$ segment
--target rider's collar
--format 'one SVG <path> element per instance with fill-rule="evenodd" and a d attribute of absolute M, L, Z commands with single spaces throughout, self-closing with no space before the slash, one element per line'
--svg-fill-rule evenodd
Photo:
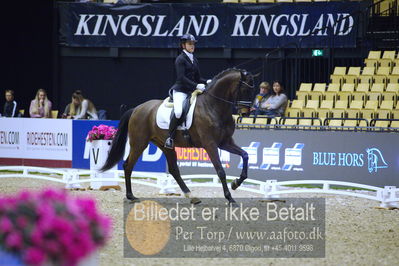
<path fill-rule="evenodd" d="M 192 63 L 193 63 L 193 55 L 194 54 L 190 53 L 184 49 L 183 48 L 183 52 L 188 56 Z"/>

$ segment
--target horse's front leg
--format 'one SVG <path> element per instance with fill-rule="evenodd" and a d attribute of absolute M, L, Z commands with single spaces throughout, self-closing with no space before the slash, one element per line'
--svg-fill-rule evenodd
<path fill-rule="evenodd" d="M 225 198 L 229 201 L 229 203 L 235 206 L 237 205 L 235 201 L 232 197 L 226 182 L 226 174 L 222 166 L 219 156 L 216 144 L 211 144 L 207 145 L 203 145 L 208 154 L 214 166 L 218 176 L 221 181 L 223 188 Z"/>
<path fill-rule="evenodd" d="M 235 179 L 231 184 L 231 189 L 235 190 L 241 185 L 248 176 L 247 174 L 248 170 L 248 153 L 235 144 L 233 139 L 231 137 L 229 140 L 220 146 L 220 148 L 234 154 L 241 156 L 243 161 L 243 168 L 239 179 Z"/>

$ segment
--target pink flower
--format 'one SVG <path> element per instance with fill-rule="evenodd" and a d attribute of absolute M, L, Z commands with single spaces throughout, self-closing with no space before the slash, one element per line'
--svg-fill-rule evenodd
<path fill-rule="evenodd" d="M 0 236 L 0 245 L 6 249 L 15 251 L 23 258 L 25 263 L 31 265 L 41 265 L 46 262 L 61 265 L 76 265 L 80 259 L 88 255 L 96 249 L 105 244 L 110 234 L 110 226 L 111 220 L 107 217 L 100 214 L 97 209 L 95 200 L 88 198 L 76 198 L 71 196 L 64 190 L 46 189 L 40 192 L 25 191 L 14 196 L 0 198 Z"/>
<path fill-rule="evenodd" d="M 113 126 L 109 126 L 101 124 L 102 125 L 97 126 L 93 126 L 92 130 L 89 131 L 86 140 L 89 141 L 98 140 L 102 139 L 109 140 L 113 139 L 115 136 L 117 131 Z"/>
<path fill-rule="evenodd" d="M 43 250 L 35 247 L 31 247 L 27 249 L 24 256 L 24 259 L 27 264 L 34 265 L 41 265 L 44 261 L 45 263 L 46 256 Z"/>
<path fill-rule="evenodd" d="M 66 191 L 60 190 L 56 190 L 48 188 L 48 189 L 43 190 L 40 194 L 40 198 L 46 201 L 50 199 L 59 200 L 57 201 L 62 201 L 66 200 L 67 196 Z"/>
<path fill-rule="evenodd" d="M 6 233 L 11 231 L 13 227 L 13 225 L 8 217 L 4 216 L 0 218 L 0 230 L 2 234 Z"/>
<path fill-rule="evenodd" d="M 40 229 L 36 227 L 35 231 L 33 231 L 31 235 L 31 239 L 32 243 L 38 246 L 42 245 L 43 241 L 44 243 L 44 238 L 43 233 Z"/>
<path fill-rule="evenodd" d="M 20 228 L 25 228 L 28 224 L 29 222 L 26 216 L 21 216 L 17 218 L 16 223 Z"/>
<path fill-rule="evenodd" d="M 32 193 L 26 190 L 22 191 L 17 197 L 17 200 L 21 202 L 24 202 L 29 200 L 33 197 Z"/>
<path fill-rule="evenodd" d="M 16 248 L 18 249 L 22 247 L 23 241 L 21 233 L 16 231 L 14 231 L 7 235 L 5 242 L 6 246 L 10 248 Z"/>

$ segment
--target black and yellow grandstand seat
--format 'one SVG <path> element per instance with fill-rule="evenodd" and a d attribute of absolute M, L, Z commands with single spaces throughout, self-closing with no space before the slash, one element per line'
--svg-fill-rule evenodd
<path fill-rule="evenodd" d="M 235 123 L 237 124 L 238 122 L 239 115 L 237 114 L 233 114 L 232 116 Z"/>
<path fill-rule="evenodd" d="M 297 100 L 293 100 L 291 103 L 291 109 L 302 109 L 305 105 L 305 101 L 296 99 Z"/>
<path fill-rule="evenodd" d="M 379 102 L 378 100 L 368 100 L 365 105 L 364 108 L 365 109 L 374 110 L 374 111 L 378 108 Z"/>
<path fill-rule="evenodd" d="M 254 123 L 254 127 L 257 128 L 266 128 L 266 127 L 268 124 L 268 118 L 266 117 L 256 117 Z"/>
<path fill-rule="evenodd" d="M 364 61 L 365 65 L 368 67 L 377 67 L 378 65 L 378 61 L 381 57 L 381 51 L 370 51 L 367 58 Z"/>
<path fill-rule="evenodd" d="M 334 101 L 337 100 L 337 92 L 333 91 L 326 91 L 323 95 L 323 99 L 326 100 L 330 100 Z"/>
<path fill-rule="evenodd" d="M 309 101 L 310 100 L 318 100 L 320 101 L 322 99 L 323 95 L 323 93 L 319 91 L 310 91 L 312 92 L 308 92 L 308 96 L 307 100 Z"/>
<path fill-rule="evenodd" d="M 379 67 L 388 67 L 392 69 L 392 68 L 394 65 L 395 55 L 395 51 L 384 51 L 383 54 L 382 58 L 378 60 L 378 63 Z"/>
<path fill-rule="evenodd" d="M 352 100 L 350 103 L 349 108 L 351 109 L 355 109 L 359 110 L 363 109 L 364 101 L 360 100 Z"/>
<path fill-rule="evenodd" d="M 356 91 L 351 93 L 352 99 L 352 101 L 363 101 L 361 102 L 365 103 L 367 98 L 367 93 L 362 91 Z"/>
<path fill-rule="evenodd" d="M 335 67 L 332 75 L 330 75 L 330 83 L 335 83 L 342 84 L 344 82 L 344 78 L 346 74 L 346 67 Z"/>
<path fill-rule="evenodd" d="M 370 90 L 370 84 L 366 83 L 359 83 L 356 88 L 356 91 L 359 92 L 369 92 Z"/>
<path fill-rule="evenodd" d="M 335 104 L 334 108 L 337 109 L 344 109 L 348 108 L 349 102 L 350 101 L 342 99 L 338 100 L 335 103 Z"/>
<path fill-rule="evenodd" d="M 257 0 L 240 0 L 240 3 L 257 3 Z"/>
<path fill-rule="evenodd" d="M 385 90 L 385 84 L 383 83 L 374 83 L 371 88 L 370 91 L 373 92 L 378 92 L 383 93 Z"/>
<path fill-rule="evenodd" d="M 239 3 L 239 1 L 237 0 L 223 0 L 223 3 Z"/>
<path fill-rule="evenodd" d="M 395 83 L 397 84 L 393 83 L 388 83 L 386 88 L 385 92 L 396 92 L 394 93 L 399 94 L 399 84 Z"/>
<path fill-rule="evenodd" d="M 352 99 L 352 93 L 354 92 L 348 91 L 341 91 L 337 93 L 337 99 L 343 101 L 347 101 L 349 103 Z"/>
<path fill-rule="evenodd" d="M 313 84 L 314 83 L 301 83 L 300 86 L 299 91 L 307 91 L 307 92 L 312 90 Z"/>
<path fill-rule="evenodd" d="M 342 85 L 341 91 L 344 92 L 353 92 L 355 89 L 355 84 L 346 83 Z"/>
<path fill-rule="evenodd" d="M 240 117 L 239 120 L 239 127 L 242 129 L 248 129 L 253 127 L 254 125 L 254 117 Z"/>
<path fill-rule="evenodd" d="M 285 111 L 285 116 L 288 117 L 299 117 L 301 116 L 301 112 L 302 108 L 301 109 L 295 108 L 287 108 Z"/>
<path fill-rule="evenodd" d="M 335 92 L 340 91 L 341 87 L 341 85 L 339 84 L 330 83 L 326 88 L 326 92 Z"/>
<path fill-rule="evenodd" d="M 296 99 L 300 100 L 304 100 L 306 103 L 306 101 L 308 98 L 308 93 L 310 92 L 306 91 L 302 91 L 298 90 L 296 92 Z"/>
<path fill-rule="evenodd" d="M 282 118 L 280 121 L 280 124 L 282 121 L 283 125 L 294 126 L 298 124 L 298 120 L 297 118 L 285 117 L 286 118 Z"/>

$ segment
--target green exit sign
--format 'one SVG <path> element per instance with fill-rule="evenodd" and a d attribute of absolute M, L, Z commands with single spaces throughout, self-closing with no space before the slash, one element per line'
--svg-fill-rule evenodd
<path fill-rule="evenodd" d="M 321 56 L 325 55 L 324 54 L 324 51 L 321 49 L 315 49 L 313 50 L 312 51 L 312 56 L 316 57 Z"/>

